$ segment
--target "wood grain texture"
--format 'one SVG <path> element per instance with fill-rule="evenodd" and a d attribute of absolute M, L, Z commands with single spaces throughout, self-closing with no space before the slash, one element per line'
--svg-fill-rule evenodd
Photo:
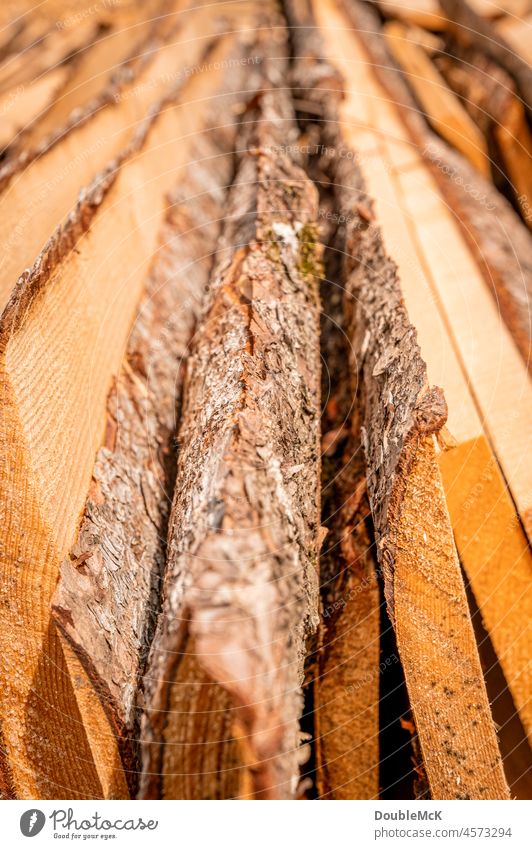
<path fill-rule="evenodd" d="M 25 127 L 15 142 L 5 154 L 9 157 L 17 157 L 23 150 L 27 157 L 30 151 L 47 146 L 51 139 L 67 132 L 68 128 L 86 119 L 86 115 L 110 101 L 119 80 L 135 77 L 150 50 L 154 50 L 162 34 L 168 30 L 169 8 L 179 4 L 168 4 L 167 0 L 152 0 L 128 15 L 118 13 L 112 17 L 110 26 L 99 33 L 99 37 L 76 53 L 66 69 L 67 79 L 50 106 L 30 122 L 26 117 Z"/>
<path fill-rule="evenodd" d="M 127 73 L 114 82 L 93 103 L 89 103 L 81 116 L 75 116 L 72 121 L 30 152 L 7 163 L 0 171 L 0 244 L 3 248 L 0 258 L 0 310 L 4 307 L 20 275 L 31 266 L 47 241 L 75 207 L 80 188 L 86 187 L 113 158 L 120 158 L 152 109 L 188 80 L 192 84 L 201 74 L 193 74 L 193 69 L 209 65 L 206 59 L 220 32 L 227 28 L 227 14 L 221 6 L 221 14 L 209 15 L 204 7 L 186 14 L 173 38 L 160 41 L 152 53 L 146 54 L 133 81 Z M 251 24 L 249 16 L 241 15 L 240 26 L 244 32 Z"/>
<path fill-rule="evenodd" d="M 377 0 L 377 4 L 381 12 L 388 17 L 398 18 L 399 20 L 435 31 L 444 30 L 447 25 L 447 21 L 442 13 L 438 0 Z"/>
<path fill-rule="evenodd" d="M 46 108 L 57 96 L 68 75 L 68 71 L 64 68 L 57 68 L 26 87 L 20 86 L 4 94 L 0 101 L 0 114 L 2 118 L 2 126 L 0 132 L 0 151 L 4 154 L 9 145 L 17 142 L 21 132 L 29 122 L 43 112 Z"/>
<path fill-rule="evenodd" d="M 282 88 L 263 94 L 256 114 L 249 117 L 217 261 L 188 364 L 175 497 L 170 524 L 168 562 L 162 610 L 146 676 L 146 712 L 143 727 L 144 774 L 140 791 L 144 797 L 182 798 L 189 773 L 195 773 L 196 791 L 206 797 L 236 795 L 231 769 L 209 775 L 181 747 L 189 726 L 202 720 L 197 704 L 207 684 L 189 680 L 189 663 L 198 662 L 219 693 L 211 708 L 216 730 L 227 706 L 227 692 L 232 706 L 231 735 L 237 740 L 241 770 L 239 796 L 265 798 L 291 798 L 296 794 L 301 755 L 298 720 L 302 709 L 301 687 L 307 635 L 316 628 L 318 618 L 319 438 L 319 371 L 318 303 L 319 251 L 316 242 L 317 195 L 311 183 L 284 152 L 284 144 L 297 138 L 289 101 Z M 203 748 L 217 747 L 225 764 L 231 741 L 210 734 Z"/>

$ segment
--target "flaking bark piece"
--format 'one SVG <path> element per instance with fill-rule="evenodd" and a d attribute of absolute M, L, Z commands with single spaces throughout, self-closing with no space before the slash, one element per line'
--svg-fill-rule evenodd
<path fill-rule="evenodd" d="M 296 137 L 289 101 L 282 89 L 263 95 L 243 144 L 248 150 L 241 155 L 217 262 L 188 365 L 175 498 L 172 511 L 164 602 L 146 678 L 146 712 L 143 727 L 143 796 L 179 794 L 190 760 L 175 744 L 182 738 L 181 727 L 193 720 L 172 709 L 176 696 L 196 686 L 186 678 L 192 660 L 217 684 L 203 683 L 229 694 L 233 715 L 231 732 L 238 740 L 233 795 L 267 798 L 293 798 L 298 779 L 301 690 L 306 636 L 316 628 L 318 616 L 319 442 L 319 250 L 316 244 L 317 194 L 303 172 L 283 153 L 282 146 Z M 205 794 L 216 795 L 228 776 L 204 776 Z M 225 741 L 202 739 L 203 748 L 222 747 Z M 202 686 L 189 708 L 197 711 Z"/>

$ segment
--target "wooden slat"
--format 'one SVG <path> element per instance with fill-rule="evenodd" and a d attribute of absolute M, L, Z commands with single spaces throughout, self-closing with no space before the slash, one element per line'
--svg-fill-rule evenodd
<path fill-rule="evenodd" d="M 76 56 L 65 84 L 46 113 L 38 118 L 23 136 L 23 146 L 26 151 L 39 145 L 42 141 L 62 127 L 66 127 L 74 110 L 83 110 L 92 98 L 97 99 L 108 86 L 113 76 L 117 76 L 130 66 L 130 73 L 134 72 L 133 64 L 135 59 L 139 60 L 144 47 L 154 43 L 155 32 L 157 28 L 138 21 L 128 19 L 116 24 L 110 32 L 105 32 L 93 45 L 89 45 Z"/>
<path fill-rule="evenodd" d="M 0 151 L 17 141 L 19 134 L 27 127 L 30 122 L 38 117 L 54 99 L 68 75 L 68 69 L 60 67 L 41 77 L 29 86 L 20 85 L 13 90 L 4 94 L 0 101 L 0 114 L 2 118 L 2 123 L 0 129 Z"/>
<path fill-rule="evenodd" d="M 445 29 L 447 22 L 439 6 L 438 0 L 378 0 L 378 5 L 386 16 L 395 17 L 410 24 L 413 24 L 431 30 L 439 31 Z"/>

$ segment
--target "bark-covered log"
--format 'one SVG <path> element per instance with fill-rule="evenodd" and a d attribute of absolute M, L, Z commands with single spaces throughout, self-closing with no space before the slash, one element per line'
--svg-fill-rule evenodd
<path fill-rule="evenodd" d="M 459 154 L 454 151 L 429 129 L 387 48 L 381 29 L 380 21 L 370 6 L 357 0 L 342 0 L 342 5 L 353 27 L 363 34 L 363 42 L 374 71 L 396 106 L 414 143 L 421 152 L 458 222 L 494 296 L 503 318 L 513 335 L 524 361 L 529 369 L 531 364 L 532 322 L 530 307 L 532 300 L 532 244 L 528 230 L 506 199 L 487 181 L 482 178 Z"/>
<path fill-rule="evenodd" d="M 203 798 L 237 795 L 264 798 L 291 798 L 296 794 L 301 756 L 299 722 L 302 706 L 301 687 L 307 636 L 316 628 L 318 614 L 319 458 L 319 382 L 317 198 L 311 182 L 283 151 L 297 136 L 288 97 L 281 88 L 262 96 L 256 114 L 248 117 L 245 137 L 214 272 L 188 364 L 175 496 L 172 512 L 163 607 L 145 678 L 146 710 L 143 732 L 144 768 L 141 792 L 144 797 L 178 798 L 191 792 Z M 212 714 L 206 727 L 202 712 L 207 708 Z"/>

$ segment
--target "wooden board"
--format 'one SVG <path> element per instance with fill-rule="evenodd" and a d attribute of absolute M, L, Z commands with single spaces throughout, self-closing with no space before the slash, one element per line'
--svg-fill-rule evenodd
<path fill-rule="evenodd" d="M 96 99 L 108 88 L 112 78 L 118 78 L 128 68 L 134 74 L 134 63 L 140 64 L 142 53 L 150 44 L 155 45 L 154 36 L 158 24 L 146 26 L 143 20 L 137 23 L 134 20 L 115 25 L 109 32 L 104 32 L 99 39 L 78 53 L 69 70 L 68 79 L 44 115 L 37 117 L 22 138 L 23 146 L 26 151 L 37 146 L 59 129 L 67 126 L 75 110 L 80 110 L 78 118 L 91 100 Z"/>
<path fill-rule="evenodd" d="M 384 14 L 391 17 L 396 17 L 401 20 L 430 30 L 439 31 L 445 29 L 447 22 L 440 9 L 438 0 L 378 0 L 378 5 Z"/>
<path fill-rule="evenodd" d="M 0 101 L 0 114 L 2 118 L 2 124 L 0 130 L 0 151 L 17 142 L 19 134 L 27 127 L 30 122 L 38 118 L 55 98 L 60 88 L 66 80 L 68 75 L 68 69 L 61 67 L 43 76 L 29 86 L 19 86 L 3 95 Z"/>

